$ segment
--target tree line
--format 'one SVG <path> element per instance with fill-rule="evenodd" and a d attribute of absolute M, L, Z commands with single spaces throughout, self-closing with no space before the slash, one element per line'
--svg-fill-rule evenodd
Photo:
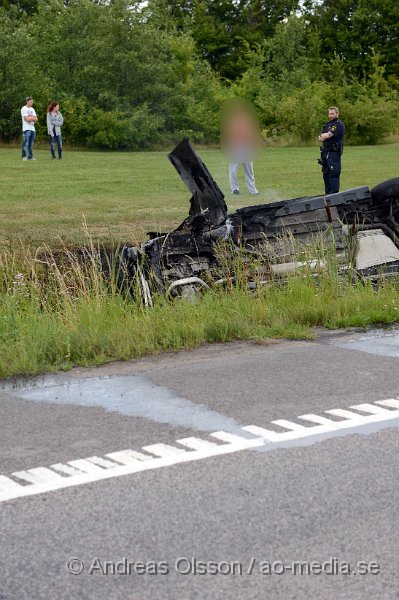
<path fill-rule="evenodd" d="M 74 145 L 94 148 L 131 149 L 149 148 L 172 143 L 184 136 L 201 143 L 218 143 L 220 109 L 224 100 L 232 96 L 242 96 L 252 101 L 256 107 L 265 137 L 269 141 L 282 140 L 293 143 L 305 143 L 315 138 L 329 105 L 338 105 L 347 126 L 349 143 L 376 143 L 399 128 L 399 5 L 388 0 L 204 0 L 83 0 L 0 0 L 0 137 L 3 142 L 18 139 L 21 127 L 20 109 L 26 95 L 33 95 L 39 119 L 37 130 L 39 137 L 46 137 L 45 114 L 47 105 L 53 100 L 59 101 L 65 119 L 63 138 Z"/>

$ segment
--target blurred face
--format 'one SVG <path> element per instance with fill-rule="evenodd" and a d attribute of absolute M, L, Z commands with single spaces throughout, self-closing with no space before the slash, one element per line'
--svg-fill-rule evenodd
<path fill-rule="evenodd" d="M 333 120 L 338 118 L 338 112 L 336 110 L 330 109 L 328 112 L 328 116 L 329 120 Z"/>
<path fill-rule="evenodd" d="M 59 104 L 58 104 L 54 107 L 53 112 L 58 112 L 59 108 Z"/>
<path fill-rule="evenodd" d="M 28 107 L 32 107 L 33 103 L 33 102 L 32 98 L 30 101 L 29 99 L 26 103 L 26 104 Z"/>
<path fill-rule="evenodd" d="M 222 145 L 228 154 L 240 148 L 246 149 L 248 155 L 248 159 L 258 150 L 260 139 L 260 130 L 255 111 L 250 103 L 236 98 L 233 103 L 226 103 L 222 110 L 221 121 L 221 137 Z"/>

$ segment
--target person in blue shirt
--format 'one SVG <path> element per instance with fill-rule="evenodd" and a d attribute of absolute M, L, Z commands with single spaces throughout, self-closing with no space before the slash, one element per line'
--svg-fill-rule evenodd
<path fill-rule="evenodd" d="M 341 156 L 343 152 L 343 142 L 346 131 L 344 123 L 339 118 L 339 109 L 332 105 L 328 110 L 328 115 L 329 121 L 323 125 L 322 131 L 317 139 L 323 143 L 321 149 L 321 156 L 319 163 L 321 164 L 325 188 L 325 194 L 330 194 L 339 192 L 341 168 Z"/>

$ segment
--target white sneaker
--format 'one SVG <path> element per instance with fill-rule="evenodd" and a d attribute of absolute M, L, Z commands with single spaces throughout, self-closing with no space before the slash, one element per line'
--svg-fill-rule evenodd
<path fill-rule="evenodd" d="M 23 161 L 27 161 L 28 160 L 27 157 L 23 157 L 22 159 Z"/>
<path fill-rule="evenodd" d="M 34 157 L 33 157 L 30 159 L 28 160 L 34 160 L 35 162 L 36 158 Z"/>

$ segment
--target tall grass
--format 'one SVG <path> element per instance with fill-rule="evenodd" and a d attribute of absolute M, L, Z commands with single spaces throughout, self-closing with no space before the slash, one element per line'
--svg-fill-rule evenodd
<path fill-rule="evenodd" d="M 248 277 L 259 284 L 261 276 L 257 279 L 258 264 L 235 258 L 233 278 L 226 279 L 226 287 L 214 286 L 194 302 L 156 297 L 152 308 L 145 307 L 138 296 L 123 295 L 101 269 L 98 250 L 93 245 L 87 248 L 83 257 L 65 250 L 61 264 L 48 249 L 37 256 L 24 251 L 19 257 L 7 251 L 0 253 L 0 377 L 24 373 L 36 373 L 58 369 L 68 369 L 75 365 L 94 365 L 112 360 L 132 358 L 167 350 L 195 347 L 205 342 L 223 342 L 242 339 L 260 341 L 269 338 L 311 339 L 313 326 L 336 327 L 364 326 L 374 323 L 391 323 L 399 320 L 398 280 L 394 279 L 382 281 L 377 290 L 368 282 L 340 276 L 334 254 L 326 252 L 323 257 L 324 265 L 315 276 L 305 270 L 283 279 L 275 277 L 265 286 L 258 285 L 252 290 L 247 289 Z"/>

